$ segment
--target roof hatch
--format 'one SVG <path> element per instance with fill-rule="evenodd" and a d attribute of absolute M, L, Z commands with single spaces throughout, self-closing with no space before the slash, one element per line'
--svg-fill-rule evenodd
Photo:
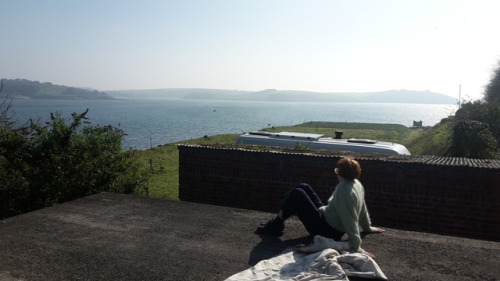
<path fill-rule="evenodd" d="M 374 144 L 378 142 L 377 140 L 365 139 L 363 139 L 351 138 L 347 140 L 348 142 L 357 143 Z"/>

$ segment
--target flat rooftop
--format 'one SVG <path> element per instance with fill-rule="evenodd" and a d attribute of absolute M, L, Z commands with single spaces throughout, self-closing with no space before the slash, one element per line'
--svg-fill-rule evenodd
<path fill-rule="evenodd" d="M 261 260 L 275 256 L 287 248 L 303 241 L 307 234 L 298 220 L 294 219 L 287 221 L 285 235 L 279 238 L 261 237 L 253 233 L 256 227 L 274 216 L 270 213 L 187 202 L 165 200 L 122 194 L 102 193 L 0 221 L 0 280 L 14 281 L 23 280 L 195 280 L 223 280 L 236 273 L 252 266 Z M 363 242 L 363 249 L 375 253 L 377 263 L 390 280 L 500 280 L 500 242 L 485 241 L 385 228 L 387 232 L 377 235 L 368 235 Z"/>

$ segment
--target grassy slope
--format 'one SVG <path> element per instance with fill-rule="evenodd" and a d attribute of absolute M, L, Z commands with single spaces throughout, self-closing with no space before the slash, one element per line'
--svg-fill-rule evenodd
<path fill-rule="evenodd" d="M 178 200 L 178 187 L 179 183 L 178 172 L 178 164 L 179 166 L 177 145 L 182 143 L 203 144 L 235 144 L 238 134 L 223 135 L 211 136 L 207 139 L 203 138 L 179 142 L 157 147 L 149 150 L 141 151 L 137 152 L 137 159 L 145 169 L 149 171 L 151 175 L 149 185 L 149 196 L 159 198 Z M 325 122 L 310 122 L 289 127 L 268 128 L 265 130 L 274 132 L 285 131 L 316 133 L 324 134 L 327 136 L 334 136 L 336 130 L 344 132 L 343 138 L 366 138 L 397 142 L 407 146 L 412 153 L 417 154 L 420 153 L 413 152 L 412 145 L 423 151 L 417 139 L 426 132 L 419 130 L 410 129 L 402 125 L 390 124 L 343 123 Z"/>
<path fill-rule="evenodd" d="M 396 124 L 382 124 L 360 123 L 332 122 L 309 122 L 289 127 L 280 127 L 266 130 L 274 132 L 285 131 L 316 133 L 323 134 L 326 136 L 331 137 L 335 137 L 335 131 L 343 131 L 343 138 L 360 138 L 373 139 L 400 143 L 406 146 L 408 143 L 422 132 L 419 130 L 414 130 L 402 125 Z"/>
<path fill-rule="evenodd" d="M 178 171 L 179 161 L 177 145 L 180 144 L 232 144 L 236 143 L 237 134 L 230 134 L 226 135 L 222 135 L 212 136 L 208 138 L 203 138 L 179 142 L 168 144 L 144 151 L 138 151 L 137 155 L 137 159 L 144 168 L 150 172 L 149 191 L 149 196 L 159 198 L 178 200 L 178 188 L 179 182 Z"/>
<path fill-rule="evenodd" d="M 441 156 L 446 155 L 449 150 L 451 146 L 451 142 L 453 137 L 453 117 L 449 117 L 441 120 L 441 122 L 434 126 L 431 130 L 425 131 L 420 134 L 416 138 L 412 139 L 406 144 L 405 144 L 412 154 L 421 155 L 434 155 Z"/>

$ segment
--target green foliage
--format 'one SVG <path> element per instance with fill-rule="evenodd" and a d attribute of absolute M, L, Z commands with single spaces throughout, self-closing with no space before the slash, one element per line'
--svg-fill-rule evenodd
<path fill-rule="evenodd" d="M 217 144 L 235 144 L 238 136 L 237 134 L 225 134 L 183 141 L 172 143 L 142 151 L 136 151 L 135 160 L 140 166 L 143 173 L 148 173 L 150 176 L 147 183 L 149 194 L 151 197 L 175 200 L 179 199 L 178 195 L 179 179 L 178 169 L 179 165 L 179 153 L 177 147 L 178 144 L 198 144 L 202 145 Z"/>
<path fill-rule="evenodd" d="M 447 156 L 475 158 L 487 158 L 500 159 L 499 147 L 500 137 L 500 104 L 494 103 L 487 103 L 483 101 L 465 102 L 456 113 L 455 118 L 455 123 L 453 129 L 452 146 Z"/>
<path fill-rule="evenodd" d="M 500 60 L 498 64 L 499 65 L 493 74 L 489 84 L 487 85 L 484 98 L 487 103 L 493 103 L 500 104 Z"/>
<path fill-rule="evenodd" d="M 410 152 L 414 155 L 428 155 L 443 156 L 449 153 L 452 143 L 454 119 L 453 117 L 449 117 L 443 119 L 437 124 L 429 130 L 414 130 L 416 134 L 406 144 L 406 146 Z"/>
<path fill-rule="evenodd" d="M 2 180 L 0 187 L 0 217 L 5 217 L 49 206 L 100 192 L 141 193 L 146 179 L 144 174 L 139 171 L 138 164 L 134 162 L 134 151 L 121 151 L 122 131 L 112 126 L 98 126 L 92 127 L 85 122 L 87 112 L 80 114 L 73 114 L 69 120 L 63 119 L 59 114 L 51 115 L 51 120 L 43 125 L 32 123 L 25 127 L 16 128 L 11 124 L 4 123 L 0 127 L 0 173 Z"/>
<path fill-rule="evenodd" d="M 294 150 L 299 151 L 307 151 L 311 150 L 305 145 L 304 145 L 299 142 L 297 142 L 294 147 Z"/>
<path fill-rule="evenodd" d="M 465 102 L 456 113 L 456 121 L 453 130 L 453 145 L 449 156 L 476 158 L 491 158 L 500 159 L 500 78 L 500 67 L 498 67 L 494 73 L 490 82 L 486 89 L 483 101 Z"/>
<path fill-rule="evenodd" d="M 16 98 L 23 98 L 27 97 L 35 99 L 94 99 L 113 99 L 108 94 L 99 91 L 79 88 L 56 85 L 49 83 L 41 83 L 37 81 L 32 81 L 24 79 L 2 79 L 3 89 L 0 96 L 4 97 L 8 96 Z"/>
<path fill-rule="evenodd" d="M 486 124 L 488 128 L 494 137 L 498 140 L 500 140 L 500 103 L 488 103 L 481 101 L 470 102 L 464 103 L 461 107 L 456 113 L 456 117 L 457 121 L 468 120 L 472 120 L 480 122 Z"/>
<path fill-rule="evenodd" d="M 453 144 L 451 150 L 452 155 L 456 157 L 478 158 L 485 159 L 495 158 L 497 151 L 497 142 L 488 128 L 487 124 L 478 121 L 465 119 L 466 120 L 458 120 L 453 128 Z"/>

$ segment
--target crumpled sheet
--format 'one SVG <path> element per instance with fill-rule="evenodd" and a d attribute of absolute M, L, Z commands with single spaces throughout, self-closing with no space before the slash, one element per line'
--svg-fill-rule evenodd
<path fill-rule="evenodd" d="M 319 236 L 314 236 L 314 242 L 304 247 L 294 249 L 288 248 L 281 254 L 270 259 L 260 261 L 254 266 L 229 277 L 224 281 L 349 281 L 348 276 L 368 278 L 376 278 L 386 280 L 388 279 L 373 259 L 364 254 L 358 253 L 346 253 L 345 251 L 350 246 L 345 242 L 340 242 Z M 345 253 L 340 255 L 339 251 Z"/>

